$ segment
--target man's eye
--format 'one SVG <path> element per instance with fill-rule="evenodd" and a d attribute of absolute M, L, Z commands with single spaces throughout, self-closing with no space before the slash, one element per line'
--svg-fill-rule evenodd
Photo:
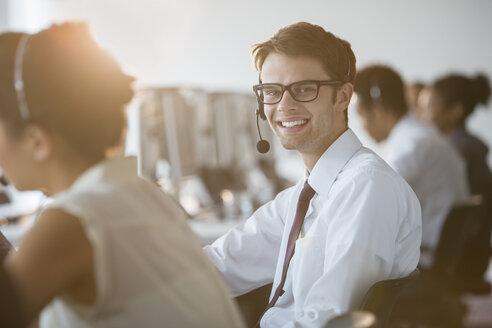
<path fill-rule="evenodd" d="M 305 86 L 294 89 L 296 90 L 294 91 L 299 94 L 306 93 L 315 92 L 316 90 L 316 88 L 311 86 Z"/>
<path fill-rule="evenodd" d="M 275 96 L 279 94 L 278 90 L 273 90 L 274 89 L 270 90 L 265 90 L 263 91 L 266 96 Z"/>

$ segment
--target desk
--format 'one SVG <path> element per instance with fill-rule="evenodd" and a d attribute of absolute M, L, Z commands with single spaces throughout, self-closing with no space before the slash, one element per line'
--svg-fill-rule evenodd
<path fill-rule="evenodd" d="M 189 225 L 192 230 L 200 239 L 203 245 L 210 244 L 237 225 L 244 221 L 236 219 L 214 220 L 189 219 Z"/>
<path fill-rule="evenodd" d="M 0 205 L 0 230 L 15 248 L 18 245 L 21 239 L 34 223 L 34 213 L 40 206 L 49 200 L 39 191 L 26 191 L 20 192 L 13 189 L 10 185 L 11 202 Z"/>
<path fill-rule="evenodd" d="M 17 247 L 23 237 L 32 226 L 34 223 L 34 218 L 31 216 L 26 216 L 21 219 L 15 223 L 11 223 L 4 226 L 0 225 L 0 230 L 2 233 L 9 241 L 14 247 Z"/>
<path fill-rule="evenodd" d="M 218 219 L 212 220 L 190 219 L 189 218 L 188 223 L 193 232 L 198 236 L 203 246 L 213 242 L 218 238 L 243 221 L 235 219 L 219 220 Z M 35 221 L 31 218 L 27 217 L 20 222 L 3 226 L 0 225 L 0 230 L 14 246 L 18 246 L 21 239 L 31 227 Z"/>
<path fill-rule="evenodd" d="M 2 233 L 9 241 L 16 248 L 20 242 L 22 238 L 32 226 L 34 223 L 34 216 L 32 213 L 28 214 L 23 214 L 26 213 L 23 208 L 17 205 L 9 204 L 5 204 L 0 206 L 0 230 Z"/>

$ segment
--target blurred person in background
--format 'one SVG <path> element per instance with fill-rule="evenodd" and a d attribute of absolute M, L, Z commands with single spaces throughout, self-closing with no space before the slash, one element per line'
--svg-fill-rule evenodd
<path fill-rule="evenodd" d="M 439 78 L 432 83 L 430 90 L 430 97 L 424 115 L 424 119 L 433 124 L 444 134 L 459 151 L 466 162 L 469 185 L 472 194 L 481 195 L 489 200 L 492 195 L 492 176 L 487 161 L 488 148 L 483 141 L 468 131 L 466 127 L 466 122 L 468 118 L 479 105 L 486 105 L 490 97 L 491 90 L 488 78 L 482 74 L 471 77 L 458 74 L 450 74 Z"/>
<path fill-rule="evenodd" d="M 357 73 L 354 89 L 357 96 L 357 110 L 362 119 L 364 127 L 376 142 L 386 142 L 382 156 L 411 186 L 419 199 L 422 209 L 422 254 L 420 265 L 425 266 L 431 265 L 432 253 L 438 243 L 442 226 L 448 214 L 454 205 L 467 202 L 469 197 L 468 186 L 464 161 L 454 147 L 431 126 L 414 116 L 409 114 L 404 92 L 404 85 L 398 73 L 388 66 L 380 65 L 374 65 L 366 67 Z"/>
<path fill-rule="evenodd" d="M 372 284 L 380 280 L 405 277 L 414 270 L 418 262 L 421 228 L 420 206 L 414 193 L 405 181 L 397 174 L 376 154 L 363 146 L 352 130 L 348 128 L 347 109 L 353 93 L 353 82 L 355 75 L 355 57 L 349 43 L 316 25 L 302 22 L 283 27 L 268 41 L 255 45 L 253 52 L 254 61 L 259 72 L 259 84 L 254 86 L 258 102 L 258 114 L 264 117 L 284 147 L 299 152 L 304 164 L 304 177 L 296 185 L 281 192 L 271 201 L 261 207 L 247 220 L 204 249 L 226 281 L 235 297 L 273 282 L 269 303 L 258 324 L 262 327 L 321 327 L 332 317 L 358 307 L 364 295 Z"/>
<path fill-rule="evenodd" d="M 466 127 L 466 121 L 479 105 L 486 105 L 490 97 L 491 92 L 489 80 L 485 75 L 480 74 L 470 77 L 455 73 L 443 76 L 435 80 L 430 86 L 430 97 L 424 112 L 424 119 L 436 126 L 461 154 L 465 161 L 470 190 L 474 196 L 473 200 L 475 204 L 484 208 L 485 214 L 476 221 L 476 228 L 479 232 L 467 245 L 460 260 L 461 275 L 463 281 L 483 281 L 489 262 L 491 251 L 492 209 L 492 174 L 487 163 L 488 148 L 482 140 L 470 133 Z"/>
<path fill-rule="evenodd" d="M 405 85 L 405 96 L 407 101 L 409 113 L 410 112 L 414 113 L 417 117 L 422 118 L 422 109 L 421 105 L 422 101 L 419 102 L 419 98 L 422 92 L 426 87 L 424 83 L 419 81 L 416 81 Z"/>
<path fill-rule="evenodd" d="M 220 276 L 203 253 L 199 242 L 187 225 L 186 215 L 176 203 L 152 183 L 137 176 L 136 158 L 109 157 L 122 142 L 126 123 L 124 108 L 133 96 L 132 84 L 133 78 L 125 74 L 111 56 L 93 40 L 84 24 L 64 24 L 50 28 L 33 35 L 21 33 L 5 33 L 0 35 L 0 168 L 18 190 L 41 190 L 53 199 L 39 212 L 34 225 L 20 243 L 17 251 L 11 251 L 2 263 L 9 279 L 0 284 L 10 294 L 13 288 L 20 301 L 23 324 L 29 324 L 39 315 L 40 327 L 243 327 L 240 315 L 230 298 Z M 2 289 L 0 298 L 9 297 Z M 9 300 L 1 299 L 0 305 Z"/>

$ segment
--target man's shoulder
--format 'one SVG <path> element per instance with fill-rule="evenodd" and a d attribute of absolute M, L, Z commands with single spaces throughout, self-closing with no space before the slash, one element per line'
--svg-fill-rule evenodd
<path fill-rule="evenodd" d="M 351 208 L 355 208 L 368 205 L 371 209 L 379 206 L 388 207 L 403 212 L 402 217 L 410 217 L 415 215 L 415 218 L 419 218 L 420 208 L 419 202 L 413 190 L 407 182 L 397 173 L 380 157 L 372 151 L 366 148 L 361 148 L 351 159 L 339 174 L 331 189 L 329 198 L 332 198 L 332 202 L 336 204 L 344 203 Z"/>
<path fill-rule="evenodd" d="M 365 147 L 363 147 L 353 155 L 340 173 L 349 174 L 359 175 L 374 174 L 394 174 L 394 172 L 388 164 L 378 155 L 373 151 Z"/>
<path fill-rule="evenodd" d="M 344 185 L 357 186 L 357 185 L 364 186 L 368 184 L 375 186 L 382 187 L 386 186 L 388 188 L 395 189 L 406 188 L 407 184 L 400 175 L 395 172 L 383 159 L 368 148 L 362 147 L 347 163 L 344 168 L 340 171 L 336 180 L 337 187 L 343 187 Z"/>

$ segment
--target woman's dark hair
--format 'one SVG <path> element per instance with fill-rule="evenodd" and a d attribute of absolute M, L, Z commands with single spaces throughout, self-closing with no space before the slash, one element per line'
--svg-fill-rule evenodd
<path fill-rule="evenodd" d="M 11 134 L 19 134 L 27 124 L 33 123 L 42 127 L 52 133 L 62 136 L 74 149 L 91 158 L 103 158 L 106 150 L 120 143 L 126 123 L 124 109 L 133 96 L 132 83 L 134 79 L 124 73 L 113 58 L 94 41 L 84 23 L 68 23 L 61 25 L 56 25 L 30 36 L 20 33 L 5 33 L 0 36 L 0 117 L 6 124 Z M 22 116 L 15 85 L 16 55 L 20 61 L 24 94 L 29 114 L 28 118 Z M 24 51 L 19 51 L 19 43 L 22 38 L 27 38 Z"/>
<path fill-rule="evenodd" d="M 457 74 L 450 74 L 436 80 L 432 85 L 432 87 L 440 97 L 445 108 L 450 108 L 456 105 L 461 104 L 464 110 L 464 115 L 462 119 L 462 123 L 472 113 L 478 104 L 486 105 L 490 97 L 491 91 L 489 80 L 484 74 L 477 74 L 474 78 L 469 78 L 463 75 Z"/>

